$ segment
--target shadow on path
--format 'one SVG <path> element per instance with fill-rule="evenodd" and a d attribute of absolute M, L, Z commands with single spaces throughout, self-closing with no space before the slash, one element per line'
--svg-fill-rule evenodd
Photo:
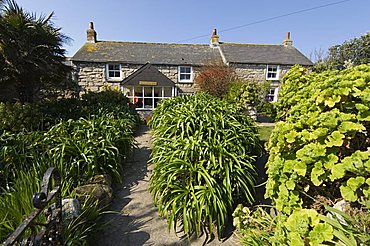
<path fill-rule="evenodd" d="M 144 245 L 149 240 L 150 236 L 148 232 L 142 229 L 151 218 L 156 211 L 151 203 L 147 204 L 145 200 L 147 186 L 149 181 L 147 163 L 149 159 L 151 151 L 150 145 L 151 139 L 146 126 L 141 126 L 136 134 L 135 139 L 138 145 L 134 150 L 131 157 L 126 160 L 123 165 L 123 182 L 114 188 L 114 198 L 111 205 L 107 210 L 115 212 L 105 216 L 106 225 L 102 234 L 98 236 L 99 240 L 97 240 L 96 245 L 128 245 L 132 246 L 139 245 Z"/>
<path fill-rule="evenodd" d="M 94 245 L 103 246 L 120 246 L 163 245 L 175 245 L 179 246 L 184 245 L 204 245 L 208 238 L 204 235 L 198 239 L 190 239 L 190 241 L 185 238 L 178 238 L 173 231 L 169 232 L 166 220 L 158 217 L 157 209 L 154 206 L 151 195 L 148 191 L 148 187 L 151 174 L 153 167 L 147 165 L 151 152 L 151 143 L 152 139 L 147 126 L 141 126 L 137 133 L 135 138 L 138 146 L 134 151 L 132 157 L 127 160 L 122 167 L 124 171 L 122 184 L 114 188 L 114 197 L 111 206 L 107 209 L 114 212 L 105 216 L 106 225 L 102 233 L 96 236 L 98 239 Z M 237 245 L 236 238 L 223 243 L 215 239 L 209 245 Z"/>

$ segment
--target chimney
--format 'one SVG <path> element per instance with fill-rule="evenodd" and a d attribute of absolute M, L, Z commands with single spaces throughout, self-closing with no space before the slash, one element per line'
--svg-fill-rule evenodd
<path fill-rule="evenodd" d="M 286 35 L 284 42 L 283 40 L 283 45 L 288 47 L 289 46 L 293 46 L 293 42 L 290 37 L 290 32 L 287 32 Z"/>
<path fill-rule="evenodd" d="M 89 29 L 87 31 L 87 43 L 96 43 L 97 41 L 97 34 L 95 30 L 94 31 L 94 27 L 93 22 L 90 22 Z"/>
<path fill-rule="evenodd" d="M 215 48 L 219 45 L 219 36 L 217 35 L 217 31 L 215 27 L 213 30 L 213 31 L 210 41 L 210 47 Z"/>

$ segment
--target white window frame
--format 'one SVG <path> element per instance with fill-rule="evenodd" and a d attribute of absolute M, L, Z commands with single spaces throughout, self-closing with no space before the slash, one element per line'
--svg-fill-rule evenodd
<path fill-rule="evenodd" d="M 177 88 L 176 87 L 162 86 L 155 86 L 156 88 L 160 88 L 161 92 L 161 96 L 155 96 L 155 93 L 154 86 L 135 86 L 133 85 L 129 87 L 132 87 L 130 91 L 131 95 L 126 95 L 129 100 L 132 101 L 136 100 L 141 101 L 141 105 L 137 105 L 140 106 L 134 109 L 139 110 L 154 110 L 155 108 L 155 99 L 159 99 L 161 100 L 175 96 L 177 92 Z M 145 103 L 145 99 L 152 99 L 151 107 L 146 107 Z M 171 88 L 171 96 L 165 96 L 165 87 L 167 88 Z M 145 96 L 145 88 L 151 88 L 151 96 Z M 140 91 L 142 96 L 135 96 L 135 87 L 140 88 L 139 93 Z M 127 87 L 122 87 L 123 92 L 124 90 L 128 91 Z"/>
<path fill-rule="evenodd" d="M 266 68 L 266 80 L 279 80 L 280 70 L 280 66 L 278 65 L 267 65 Z M 276 68 L 276 73 L 274 72 L 269 72 L 269 68 Z M 271 73 L 275 73 L 275 77 L 269 77 L 269 74 L 273 74 Z"/>
<path fill-rule="evenodd" d="M 193 67 L 191 66 L 179 66 L 178 69 L 178 82 L 185 83 L 192 83 L 193 81 Z M 189 73 L 181 73 L 181 68 L 190 68 L 190 74 L 190 79 L 181 79 L 181 74 L 189 74 Z"/>
<path fill-rule="evenodd" d="M 109 63 L 107 64 L 106 65 L 106 79 L 109 81 L 118 81 L 122 80 L 122 68 L 121 64 L 117 63 Z M 119 73 L 119 77 L 110 77 L 109 74 L 110 71 L 114 71 L 117 72 L 118 70 L 114 69 L 115 70 L 109 70 L 109 65 L 117 65 L 119 66 Z"/>
<path fill-rule="evenodd" d="M 268 92 L 266 96 L 266 101 L 269 102 L 273 102 L 271 103 L 277 102 L 278 98 L 279 87 L 271 86 L 273 87 L 270 87 Z M 269 92 L 271 92 L 271 90 L 274 90 L 274 93 L 273 94 Z M 268 100 L 268 98 L 272 98 L 272 100 Z"/>

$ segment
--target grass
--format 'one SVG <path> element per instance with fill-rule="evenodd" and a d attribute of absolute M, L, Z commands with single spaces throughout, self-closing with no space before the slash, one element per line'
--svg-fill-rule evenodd
<path fill-rule="evenodd" d="M 260 135 L 260 140 L 263 142 L 268 142 L 268 141 L 273 130 L 275 126 L 258 126 L 258 131 Z"/>

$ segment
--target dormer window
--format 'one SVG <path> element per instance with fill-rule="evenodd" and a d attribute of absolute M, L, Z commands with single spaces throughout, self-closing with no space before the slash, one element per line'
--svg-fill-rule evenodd
<path fill-rule="evenodd" d="M 179 66 L 178 69 L 178 81 L 181 82 L 193 82 L 193 74 L 192 67 L 190 66 Z"/>
<path fill-rule="evenodd" d="M 266 80 L 279 80 L 279 66 L 277 65 L 267 65 L 266 72 Z"/>
<path fill-rule="evenodd" d="M 107 80 L 120 80 L 121 78 L 121 64 L 107 64 L 106 67 Z"/>

